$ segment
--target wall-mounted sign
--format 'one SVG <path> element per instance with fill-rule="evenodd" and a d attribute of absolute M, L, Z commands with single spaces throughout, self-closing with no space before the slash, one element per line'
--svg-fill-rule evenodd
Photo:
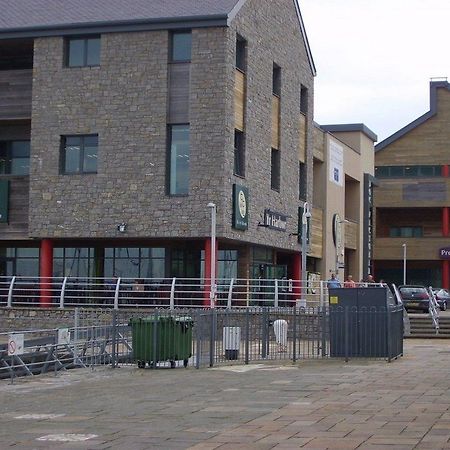
<path fill-rule="evenodd" d="M 272 229 L 285 232 L 287 227 L 287 216 L 270 210 L 271 209 L 264 209 L 264 225 L 269 228 Z"/>
<path fill-rule="evenodd" d="M 330 140 L 329 147 L 329 177 L 330 181 L 340 186 L 343 186 L 343 147 L 336 143 Z"/>
<path fill-rule="evenodd" d="M 450 247 L 446 247 L 439 249 L 439 255 L 440 259 L 450 260 Z"/>
<path fill-rule="evenodd" d="M 248 205 L 249 207 L 248 188 L 235 184 L 233 186 L 233 215 L 232 224 L 233 228 L 240 230 L 248 230 Z"/>
<path fill-rule="evenodd" d="M 333 241 L 336 248 L 336 249 L 340 249 L 342 245 L 342 233 L 341 224 L 342 222 L 340 218 L 339 214 L 335 213 L 333 216 L 332 223 L 332 229 Z"/>

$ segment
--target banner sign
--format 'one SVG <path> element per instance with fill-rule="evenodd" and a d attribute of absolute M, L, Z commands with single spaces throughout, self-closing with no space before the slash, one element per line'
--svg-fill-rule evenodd
<path fill-rule="evenodd" d="M 285 232 L 287 227 L 287 216 L 270 210 L 271 209 L 264 209 L 264 225 L 269 228 L 272 229 Z"/>

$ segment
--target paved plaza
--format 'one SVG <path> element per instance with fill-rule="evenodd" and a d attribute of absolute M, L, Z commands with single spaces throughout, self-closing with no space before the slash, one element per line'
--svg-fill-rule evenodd
<path fill-rule="evenodd" d="M 331 449 L 431 449 L 450 448 L 450 340 L 407 340 L 405 357 L 390 364 L 384 361 L 353 360 L 347 363 L 341 360 L 309 361 L 258 364 L 198 370 L 191 368 L 144 370 L 131 367 L 74 370 L 41 376 L 17 379 L 12 385 L 9 379 L 0 381 L 0 448 L 27 449 L 222 449 L 294 449 L 298 448 Z"/>

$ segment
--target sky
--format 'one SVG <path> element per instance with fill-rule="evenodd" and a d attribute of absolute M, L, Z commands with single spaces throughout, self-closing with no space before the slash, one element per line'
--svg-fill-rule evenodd
<path fill-rule="evenodd" d="M 388 137 L 429 110 L 429 83 L 431 78 L 450 77 L 450 0 L 298 0 L 317 72 L 314 82 L 314 120 L 320 124 L 365 123 L 378 137 L 378 143 Z"/>

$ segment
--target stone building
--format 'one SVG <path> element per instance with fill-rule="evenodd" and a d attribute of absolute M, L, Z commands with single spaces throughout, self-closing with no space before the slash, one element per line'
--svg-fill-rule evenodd
<path fill-rule="evenodd" d="M 450 173 L 449 169 L 450 157 L 450 85 L 446 79 L 432 79 L 430 83 L 430 110 L 377 145 L 375 156 L 376 176 L 380 184 L 375 190 L 376 236 L 375 240 L 374 263 L 376 275 L 390 282 L 439 286 L 450 288 L 450 250 L 449 246 L 450 232 Z"/>
<path fill-rule="evenodd" d="M 172 277 L 191 278 L 208 277 L 211 258 L 211 201 L 217 210 L 218 276 L 222 278 L 300 277 L 300 247 L 297 236 L 299 209 L 305 201 L 312 202 L 313 148 L 313 80 L 315 70 L 297 0 L 170 0 L 150 2 L 114 0 L 76 1 L 37 0 L 25 8 L 20 2 L 8 4 L 8 14 L 0 16 L 0 139 L 1 161 L 0 274 L 25 276 Z"/>

